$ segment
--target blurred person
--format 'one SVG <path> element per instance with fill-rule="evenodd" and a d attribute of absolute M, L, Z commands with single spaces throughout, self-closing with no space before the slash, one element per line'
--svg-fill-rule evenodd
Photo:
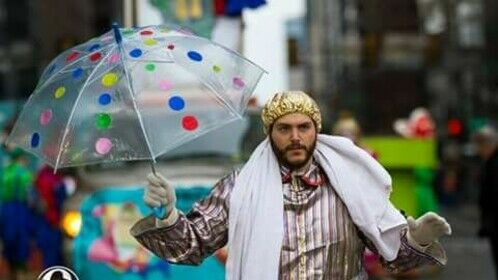
<path fill-rule="evenodd" d="M 36 203 L 35 207 L 36 211 L 36 230 L 35 234 L 37 247 L 41 250 L 44 269 L 56 265 L 63 265 L 62 247 L 63 237 L 61 226 L 62 209 L 64 200 L 66 199 L 66 179 L 64 175 L 60 170 L 56 174 L 51 166 L 45 165 L 38 172 L 34 181 L 34 185 L 36 194 Z"/>
<path fill-rule="evenodd" d="M 488 125 L 478 130 L 473 136 L 473 141 L 477 148 L 477 153 L 484 161 L 481 174 L 479 202 L 481 213 L 481 226 L 479 230 L 479 236 L 490 238 L 491 247 L 495 266 L 495 270 L 498 278 L 498 204 L 496 201 L 498 198 L 498 134 L 495 128 Z"/>
<path fill-rule="evenodd" d="M 7 166 L 2 175 L 0 193 L 1 208 L 0 213 L 0 239 L 3 246 L 2 253 L 9 266 L 10 274 L 9 279 L 18 279 L 25 272 L 26 266 L 30 253 L 30 232 L 34 229 L 31 227 L 32 217 L 29 205 L 33 181 L 33 173 L 27 168 L 28 161 L 27 156 L 21 149 L 17 148 L 12 149 L 6 148 L 11 161 Z"/>
<path fill-rule="evenodd" d="M 368 279 L 363 267 L 362 256 L 365 246 L 381 255 L 384 266 L 392 271 L 402 271 L 425 264 L 446 265 L 445 251 L 437 240 L 441 236 L 452 233 L 449 224 L 441 217 L 434 213 L 429 213 L 416 220 L 410 217 L 406 220 L 402 214 L 390 203 L 391 179 L 387 172 L 367 153 L 345 138 L 319 134 L 321 127 L 321 115 L 316 102 L 303 92 L 278 92 L 266 104 L 262 112 L 262 119 L 267 137 L 256 149 L 249 160 L 240 170 L 236 170 L 219 181 L 208 196 L 195 204 L 192 210 L 186 215 L 175 208 L 176 198 L 172 185 L 160 174 L 148 174 L 144 196 L 145 203 L 151 207 L 165 206 L 165 214 L 159 218 L 152 215 L 139 220 L 132 228 L 130 232 L 142 245 L 169 262 L 196 265 L 228 242 L 227 279 Z"/>
<path fill-rule="evenodd" d="M 342 112 L 338 120 L 334 125 L 332 130 L 335 135 L 342 136 L 348 138 L 356 145 L 366 151 L 370 154 L 377 159 L 377 155 L 375 151 L 366 146 L 362 141 L 362 132 L 361 127 L 355 118 L 346 112 Z"/>

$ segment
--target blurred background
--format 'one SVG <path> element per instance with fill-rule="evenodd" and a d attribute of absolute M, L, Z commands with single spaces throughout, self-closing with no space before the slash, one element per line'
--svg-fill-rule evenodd
<path fill-rule="evenodd" d="M 482 164 L 473 136 L 483 128 L 495 127 L 498 119 L 498 0 L 263 0 L 259 1 L 213 0 L 102 0 L 73 1 L 55 0 L 0 0 L 0 123 L 3 141 L 24 103 L 33 91 L 42 72 L 60 52 L 108 31 L 115 21 L 126 27 L 174 23 L 237 51 L 268 71 L 256 89 L 245 119 L 212 132 L 161 157 L 157 169 L 171 178 L 177 190 L 179 208 L 187 212 L 193 202 L 204 196 L 219 178 L 244 162 L 264 136 L 259 117 L 261 106 L 275 91 L 291 89 L 306 91 L 316 99 L 322 111 L 324 132 L 349 137 L 379 160 L 393 176 L 394 190 L 391 198 L 394 204 L 408 215 L 419 216 L 428 211 L 435 211 L 447 218 L 453 229 L 452 236 L 441 240 L 448 253 L 448 264 L 443 270 L 433 267 L 423 268 L 401 275 L 388 275 L 367 252 L 365 262 L 372 279 L 496 279 L 488 238 L 479 237 L 480 221 L 479 201 Z M 10 205 L 17 186 L 35 190 L 21 199 L 28 209 L 36 209 L 38 215 L 34 220 L 12 219 L 12 212 L 0 213 L 3 257 L 0 263 L 0 279 L 34 279 L 47 266 L 58 264 L 70 267 L 83 279 L 224 279 L 225 250 L 221 250 L 198 267 L 175 266 L 161 262 L 142 249 L 127 233 L 132 223 L 149 211 L 141 201 L 144 179 L 150 168 L 148 163 L 105 164 L 62 170 L 55 175 L 31 155 L 4 150 L 0 151 L 0 205 Z M 12 247 L 5 237 L 6 228 L 19 228 L 15 238 L 22 244 Z M 11 181 L 12 166 L 23 166 L 22 183 Z"/>

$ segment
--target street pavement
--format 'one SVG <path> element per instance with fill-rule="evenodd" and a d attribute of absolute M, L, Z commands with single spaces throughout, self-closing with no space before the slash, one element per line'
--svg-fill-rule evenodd
<path fill-rule="evenodd" d="M 479 213 L 476 205 L 469 204 L 452 208 L 442 208 L 438 213 L 445 217 L 452 227 L 453 233 L 450 237 L 443 238 L 441 242 L 446 250 L 448 258 L 447 266 L 438 274 L 432 277 L 428 277 L 424 279 L 437 280 L 494 280 L 495 276 L 490 247 L 487 239 L 477 238 L 477 232 L 479 224 Z"/>

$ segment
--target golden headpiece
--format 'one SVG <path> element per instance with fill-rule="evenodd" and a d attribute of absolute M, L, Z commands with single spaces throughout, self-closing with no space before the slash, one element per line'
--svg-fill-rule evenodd
<path fill-rule="evenodd" d="M 286 91 L 284 92 L 280 92 L 275 94 L 272 99 L 267 102 L 263 108 L 261 116 L 266 134 L 268 134 L 270 126 L 279 118 L 290 113 L 301 113 L 310 117 L 314 122 L 319 133 L 321 129 L 321 113 L 315 101 L 305 93 L 301 91 Z"/>

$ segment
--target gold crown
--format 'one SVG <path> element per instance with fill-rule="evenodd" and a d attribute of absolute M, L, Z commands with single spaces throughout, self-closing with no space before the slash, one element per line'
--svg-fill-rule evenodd
<path fill-rule="evenodd" d="M 268 134 L 270 126 L 279 118 L 285 115 L 293 113 L 301 113 L 310 117 L 314 122 L 319 133 L 321 129 L 321 113 L 315 101 L 305 93 L 301 91 L 286 91 L 276 93 L 271 100 L 266 103 L 262 111 L 261 117 L 263 122 L 265 133 Z"/>

